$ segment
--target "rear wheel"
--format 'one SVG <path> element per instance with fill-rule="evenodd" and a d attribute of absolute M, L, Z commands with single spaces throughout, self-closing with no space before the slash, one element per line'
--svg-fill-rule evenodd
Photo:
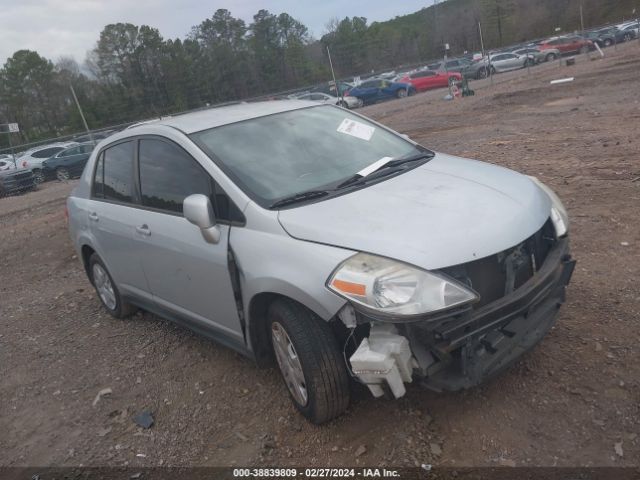
<path fill-rule="evenodd" d="M 303 306 L 291 301 L 280 299 L 271 304 L 268 312 L 273 350 L 283 379 L 295 407 L 312 423 L 319 424 L 329 421 L 344 412 L 349 404 L 350 394 L 348 373 L 337 341 L 329 325 Z"/>
<path fill-rule="evenodd" d="M 57 169 L 56 170 L 56 176 L 57 180 L 62 181 L 68 181 L 70 178 L 70 173 L 67 168 L 61 167 Z"/>
<path fill-rule="evenodd" d="M 608 47 L 612 45 L 613 41 L 610 39 L 605 39 L 603 43 L 605 47 Z"/>
<path fill-rule="evenodd" d="M 121 319 L 132 315 L 137 309 L 123 299 L 106 267 L 98 255 L 94 253 L 91 256 L 89 262 L 89 270 L 91 277 L 91 281 L 95 288 L 99 298 L 104 307 L 113 317 Z"/>
<path fill-rule="evenodd" d="M 487 78 L 488 74 L 488 71 L 486 67 L 483 67 L 479 69 L 476 75 L 477 80 L 478 79 L 482 79 Z"/>
<path fill-rule="evenodd" d="M 548 62 L 553 61 L 556 59 L 556 54 L 552 53 L 550 53 L 546 55 L 545 60 L 546 61 Z"/>
<path fill-rule="evenodd" d="M 45 180 L 45 176 L 42 170 L 40 169 L 34 169 L 33 171 L 34 179 L 37 184 L 43 183 Z"/>
<path fill-rule="evenodd" d="M 397 98 L 403 98 L 407 96 L 408 94 L 408 90 L 403 88 L 396 91 L 398 92 L 396 94 Z"/>

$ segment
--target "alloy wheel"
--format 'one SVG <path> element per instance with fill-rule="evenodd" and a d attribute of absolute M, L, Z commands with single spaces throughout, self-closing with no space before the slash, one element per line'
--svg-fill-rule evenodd
<path fill-rule="evenodd" d="M 56 176 L 59 181 L 68 181 L 70 177 L 69 171 L 65 168 L 61 168 L 56 170 Z"/>
<path fill-rule="evenodd" d="M 115 310 L 117 305 L 116 296 L 109 276 L 104 268 L 99 263 L 95 263 L 92 269 L 94 285 L 102 301 L 109 310 Z"/>

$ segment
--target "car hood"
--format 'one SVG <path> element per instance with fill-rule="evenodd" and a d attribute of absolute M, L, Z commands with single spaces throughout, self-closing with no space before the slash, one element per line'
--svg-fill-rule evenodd
<path fill-rule="evenodd" d="M 428 269 L 436 269 L 464 263 L 498 253 L 516 245 L 540 229 L 550 215 L 551 202 L 548 196 L 526 176 L 504 168 L 481 162 L 436 153 L 432 161 L 401 175 L 341 196 L 296 208 L 280 211 L 278 217 L 283 228 L 294 238 L 366 252 L 393 258 Z"/>

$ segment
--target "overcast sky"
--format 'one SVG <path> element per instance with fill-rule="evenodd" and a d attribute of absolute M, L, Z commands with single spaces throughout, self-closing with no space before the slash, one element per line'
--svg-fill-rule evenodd
<path fill-rule="evenodd" d="M 396 16 L 411 13 L 434 2 L 430 0 L 404 0 L 400 1 L 382 0 L 187 0 L 0 0 L 0 65 L 18 49 L 32 49 L 55 62 L 60 56 L 72 56 L 79 62 L 84 61 L 86 52 L 94 47 L 100 32 L 107 23 L 128 22 L 138 25 L 145 24 L 158 28 L 164 38 L 184 38 L 192 26 L 210 17 L 219 8 L 226 8 L 236 17 L 240 17 L 248 24 L 259 9 L 266 9 L 275 14 L 286 12 L 306 25 L 317 39 L 325 32 L 325 26 L 332 17 L 365 16 L 369 22 L 386 20 Z"/>

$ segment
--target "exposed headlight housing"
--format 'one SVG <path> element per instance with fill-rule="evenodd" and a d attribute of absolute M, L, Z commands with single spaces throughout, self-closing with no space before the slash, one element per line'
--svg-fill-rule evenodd
<path fill-rule="evenodd" d="M 556 232 L 557 237 L 564 237 L 568 232 L 569 224 L 569 220 L 567 211 L 560 199 L 552 189 L 535 177 L 529 176 L 530 179 L 548 195 L 552 202 L 552 206 L 550 216 Z"/>
<path fill-rule="evenodd" d="M 478 300 L 479 296 L 469 288 L 440 274 L 429 272 L 407 264 L 386 258 L 364 253 L 358 253 L 345 261 L 337 268 L 327 282 L 328 288 L 334 292 L 369 310 L 385 315 L 405 316 L 432 314 L 463 306 Z"/>

